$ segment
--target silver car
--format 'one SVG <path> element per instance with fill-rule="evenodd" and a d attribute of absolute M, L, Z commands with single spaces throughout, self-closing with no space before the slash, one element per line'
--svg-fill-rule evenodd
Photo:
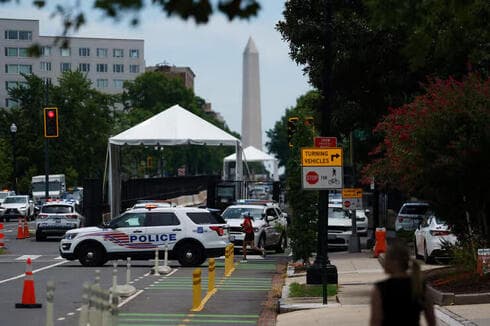
<path fill-rule="evenodd" d="M 67 230 L 78 228 L 84 226 L 85 220 L 83 216 L 77 212 L 75 203 L 71 202 L 63 202 L 49 202 L 43 205 L 37 218 L 36 219 L 36 241 L 40 241 L 45 239 L 49 236 L 63 236 Z"/>
<path fill-rule="evenodd" d="M 401 207 L 395 221 L 395 230 L 397 231 L 404 230 L 409 231 L 413 231 L 417 229 L 429 207 L 429 204 L 426 202 L 406 202 Z"/>

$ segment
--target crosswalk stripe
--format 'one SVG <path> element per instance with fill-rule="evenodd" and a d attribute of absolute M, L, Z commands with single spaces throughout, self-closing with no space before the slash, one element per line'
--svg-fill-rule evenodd
<path fill-rule="evenodd" d="M 19 257 L 14 260 L 27 260 L 29 258 L 32 260 L 34 260 L 42 256 L 43 255 L 23 255 Z"/>

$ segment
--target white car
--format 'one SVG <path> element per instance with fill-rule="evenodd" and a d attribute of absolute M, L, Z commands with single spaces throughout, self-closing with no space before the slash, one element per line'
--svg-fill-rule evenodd
<path fill-rule="evenodd" d="M 397 231 L 404 230 L 409 231 L 413 231 L 418 228 L 418 227 L 427 211 L 429 210 L 429 204 L 426 202 L 419 202 L 405 202 L 400 209 L 397 215 L 395 222 L 395 230 Z"/>
<path fill-rule="evenodd" d="M 15 191 L 3 190 L 4 191 L 0 191 L 0 207 L 4 201 L 6 197 L 10 196 L 14 196 L 15 195 Z"/>
<path fill-rule="evenodd" d="M 352 218 L 353 212 L 343 209 L 342 204 L 337 202 L 329 202 L 328 219 L 328 247 L 348 248 L 350 238 L 352 234 Z M 364 210 L 360 209 L 356 211 L 356 228 L 359 236 L 367 236 L 368 220 L 365 214 Z"/>
<path fill-rule="evenodd" d="M 165 246 L 168 248 L 169 259 L 177 259 L 182 266 L 199 266 L 209 257 L 218 257 L 224 255 L 226 247 L 229 243 L 229 236 L 227 232 L 227 225 L 218 221 L 208 210 L 189 207 L 178 207 L 160 208 L 150 204 L 143 208 L 130 210 L 113 219 L 106 225 L 98 227 L 86 227 L 67 231 L 60 244 L 60 253 L 62 257 L 71 260 L 78 259 L 83 266 L 101 266 L 111 259 L 124 259 L 128 257 L 137 260 L 146 260 L 155 258 L 156 247 L 160 249 L 159 254 L 163 259 Z"/>
<path fill-rule="evenodd" d="M 4 221 L 8 222 L 12 218 L 26 217 L 28 220 L 32 220 L 35 216 L 34 203 L 27 195 L 16 195 L 6 197 L 0 208 L 0 217 L 2 217 Z"/>
<path fill-rule="evenodd" d="M 243 233 L 241 225 L 244 219 L 243 214 L 248 213 L 252 216 L 253 220 L 255 246 L 259 248 L 272 249 L 279 253 L 284 252 L 287 246 L 287 221 L 286 217 L 275 204 L 269 203 L 259 204 L 258 202 L 250 204 L 240 204 L 228 206 L 223 212 L 222 216 L 229 226 L 230 234 L 230 240 L 234 243 L 236 248 L 241 248 L 242 246 L 245 233 Z"/>
<path fill-rule="evenodd" d="M 85 223 L 85 219 L 76 209 L 77 206 L 75 202 L 66 201 L 56 201 L 54 202 L 47 202 L 40 208 L 40 212 L 36 219 L 36 241 L 44 240 L 49 236 L 63 236 L 67 230 L 83 227 Z"/>
<path fill-rule="evenodd" d="M 431 213 L 428 213 L 423 219 L 423 221 L 415 231 L 416 251 L 416 257 L 422 257 L 426 263 L 432 263 L 437 258 L 447 257 L 448 253 L 444 250 L 443 245 L 445 242 L 449 244 L 456 244 L 457 238 L 451 231 L 449 227 L 444 220 L 443 220 Z"/>

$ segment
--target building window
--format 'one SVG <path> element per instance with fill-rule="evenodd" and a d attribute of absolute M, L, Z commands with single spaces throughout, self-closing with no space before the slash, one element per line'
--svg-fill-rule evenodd
<path fill-rule="evenodd" d="M 18 49 L 19 53 L 19 57 L 29 57 L 28 50 L 28 48 L 20 48 Z"/>
<path fill-rule="evenodd" d="M 130 73 L 138 73 L 140 72 L 139 67 L 139 65 L 130 65 Z"/>
<path fill-rule="evenodd" d="M 108 56 L 108 49 L 104 48 L 97 48 L 97 57 L 102 57 L 104 58 Z"/>
<path fill-rule="evenodd" d="M 52 69 L 51 62 L 40 62 L 40 70 L 43 71 L 51 71 Z"/>
<path fill-rule="evenodd" d="M 67 57 L 71 55 L 71 53 L 70 48 L 60 48 L 60 55 L 63 57 Z"/>
<path fill-rule="evenodd" d="M 90 70 L 90 64 L 88 63 L 80 63 L 78 67 L 78 70 L 81 72 L 89 72 Z"/>
<path fill-rule="evenodd" d="M 87 57 L 90 56 L 90 48 L 79 48 L 79 56 L 83 57 Z"/>
<path fill-rule="evenodd" d="M 51 54 L 51 47 L 47 46 L 43 46 L 41 49 L 41 55 L 47 57 L 45 56 L 50 56 Z"/>
<path fill-rule="evenodd" d="M 119 89 L 123 88 L 123 86 L 124 80 L 116 79 L 114 79 L 113 82 L 114 88 Z"/>
<path fill-rule="evenodd" d="M 30 31 L 19 31 L 19 40 L 32 40 L 32 32 Z"/>
<path fill-rule="evenodd" d="M 60 71 L 62 72 L 71 71 L 71 63 L 61 63 L 60 66 Z"/>
<path fill-rule="evenodd" d="M 113 49 L 113 57 L 123 57 L 124 55 L 124 50 L 122 49 Z"/>
<path fill-rule="evenodd" d="M 17 74 L 21 73 L 28 74 L 32 73 L 32 65 L 18 64 L 6 64 L 5 67 L 5 72 L 8 73 L 13 74 Z"/>
<path fill-rule="evenodd" d="M 18 56 L 18 48 L 10 48 L 6 47 L 5 50 L 5 56 L 16 57 Z"/>
<path fill-rule="evenodd" d="M 96 84 L 98 89 L 99 88 L 107 88 L 108 86 L 108 80 L 106 79 L 97 79 Z"/>
<path fill-rule="evenodd" d="M 42 79 L 44 84 L 52 84 L 52 78 L 48 77 L 43 77 Z"/>
<path fill-rule="evenodd" d="M 113 64 L 113 73 L 123 73 L 124 71 L 124 65 L 122 64 Z"/>
<path fill-rule="evenodd" d="M 129 57 L 134 58 L 139 58 L 139 49 L 130 49 L 129 52 Z"/>
<path fill-rule="evenodd" d="M 5 30 L 5 39 L 16 39 L 14 40 L 18 39 L 18 31 L 12 30 Z"/>
<path fill-rule="evenodd" d="M 101 72 L 106 73 L 108 70 L 108 65 L 106 64 L 97 64 L 96 66 L 96 70 L 97 72 Z"/>
<path fill-rule="evenodd" d="M 5 83 L 5 87 L 7 91 L 14 89 L 15 89 L 19 86 L 18 85 L 17 81 L 6 81 Z"/>
<path fill-rule="evenodd" d="M 12 108 L 18 106 L 18 102 L 14 100 L 10 99 L 6 99 L 5 102 L 6 107 L 8 108 Z"/>

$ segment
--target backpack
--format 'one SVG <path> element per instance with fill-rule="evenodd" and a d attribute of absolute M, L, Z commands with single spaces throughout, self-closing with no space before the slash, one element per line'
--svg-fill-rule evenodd
<path fill-rule="evenodd" d="M 252 233 L 253 231 L 253 229 L 252 224 L 250 219 L 246 218 L 245 219 L 242 225 L 242 228 L 245 233 Z"/>

